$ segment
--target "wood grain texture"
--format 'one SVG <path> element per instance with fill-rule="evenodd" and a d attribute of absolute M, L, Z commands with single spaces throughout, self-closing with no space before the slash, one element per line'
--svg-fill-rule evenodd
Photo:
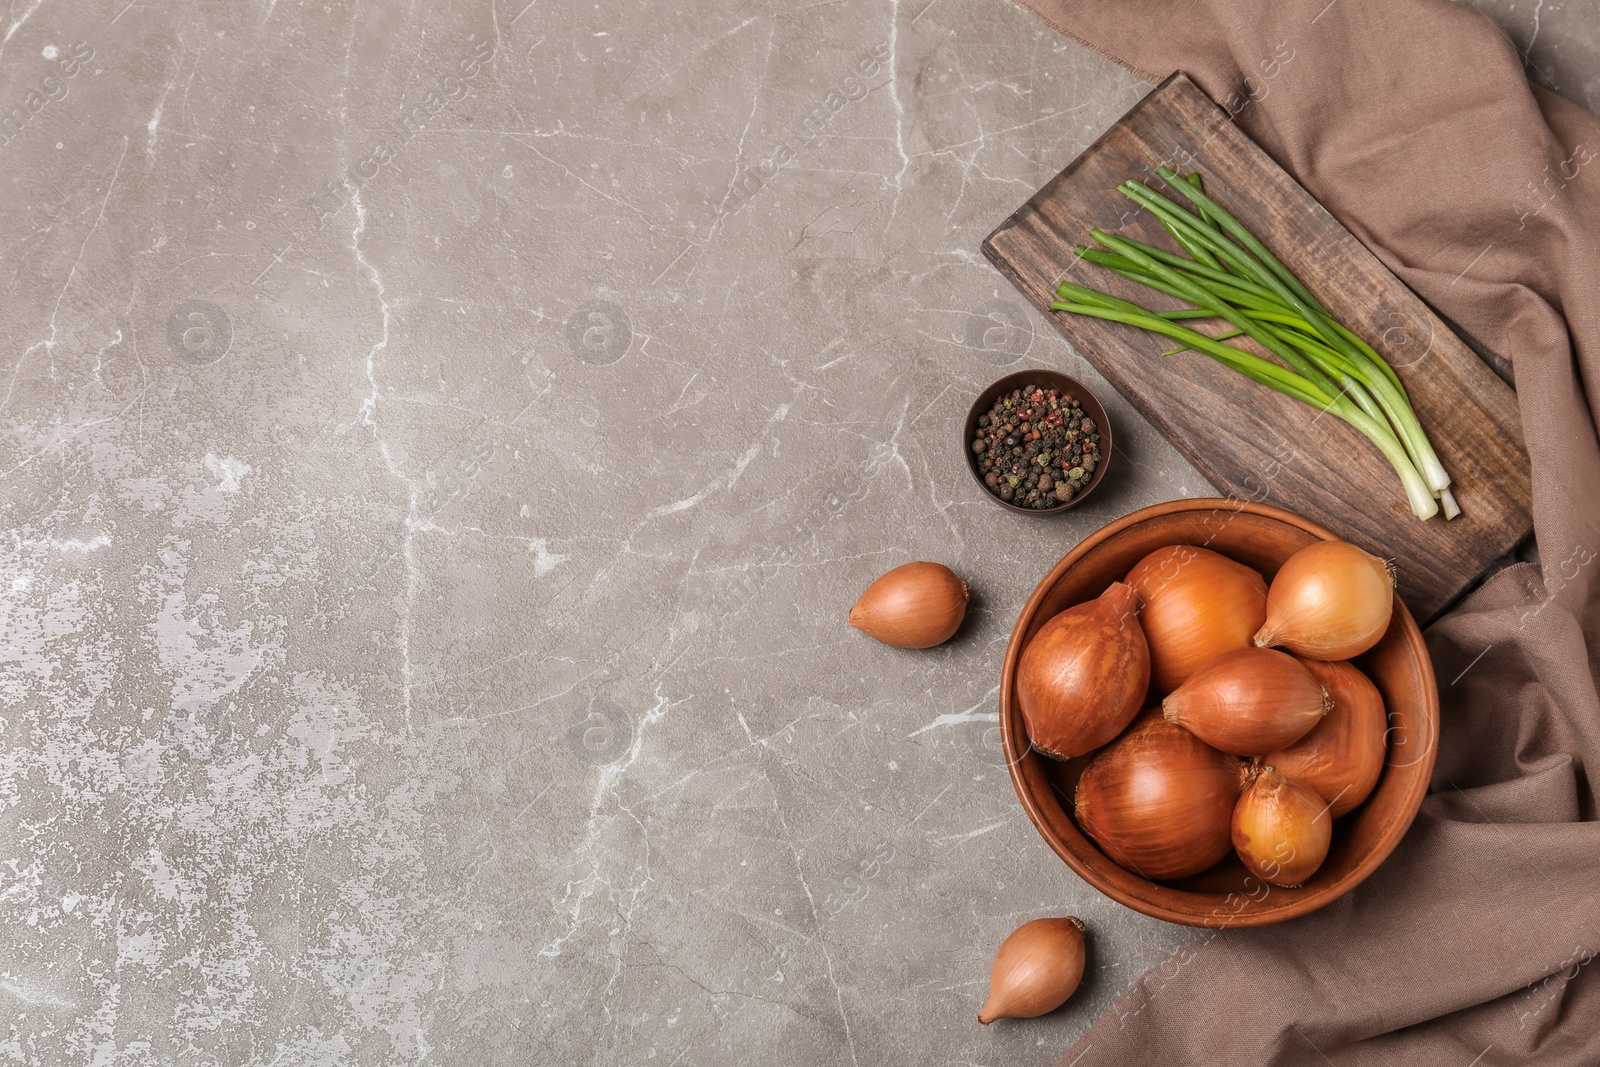
<path fill-rule="evenodd" d="M 985 240 L 983 252 L 1107 379 L 1224 494 L 1293 511 L 1396 563 L 1402 596 L 1420 620 L 1430 619 L 1532 530 L 1530 472 L 1514 393 L 1432 311 L 1230 120 L 1229 116 L 1181 73 L 1167 79 Z M 1132 177 L 1162 188 L 1155 172 L 1161 165 L 1202 173 L 1208 192 L 1256 234 L 1340 320 L 1370 343 L 1394 365 L 1452 481 L 1462 516 L 1419 523 L 1412 515 L 1397 476 L 1369 441 L 1338 419 L 1282 396 L 1196 353 L 1162 357 L 1171 342 L 1119 324 L 1047 310 L 1063 278 L 1159 309 L 1179 303 L 1078 259 L 1074 250 L 1097 228 L 1177 250 L 1155 219 L 1116 191 L 1117 184 Z"/>

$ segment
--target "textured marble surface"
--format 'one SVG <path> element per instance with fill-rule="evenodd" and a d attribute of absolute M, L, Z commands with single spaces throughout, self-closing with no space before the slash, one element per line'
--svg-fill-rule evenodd
<path fill-rule="evenodd" d="M 1134 78 L 998 0 L 841 4 L 533 2 L 358 6 L 285 0 L 11 0 L 0 16 L 0 237 L 8 298 L 0 306 L 0 583 L 0 1062 L 24 1064 L 1048 1064 L 1134 979 L 1189 936 L 1096 897 L 1046 850 L 1019 809 L 995 747 L 995 682 L 1012 617 L 1039 575 L 1083 534 L 1137 506 L 1209 489 L 1114 393 L 1115 476 L 1084 506 L 1055 521 L 1008 515 L 979 497 L 962 469 L 955 427 L 975 391 L 1003 372 L 1036 364 L 1099 380 L 976 253 L 980 238 L 1144 92 Z M 974 1022 L 993 948 L 1021 920 L 1070 912 L 1093 930 L 1087 986 L 1067 1011 L 985 1030 Z M 946 561 L 974 586 L 971 621 L 949 646 L 912 654 L 877 645 L 845 625 L 845 610 L 876 574 L 912 558 Z M 1600 104 L 1595 2 L 1486 4 L 1560 92 Z"/>

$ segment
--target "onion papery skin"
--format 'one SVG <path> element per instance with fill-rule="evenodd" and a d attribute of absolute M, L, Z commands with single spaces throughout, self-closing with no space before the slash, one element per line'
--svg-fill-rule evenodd
<path fill-rule="evenodd" d="M 1158 549 L 1143 558 L 1128 574 L 1126 580 L 1141 596 L 1140 622 L 1150 647 L 1152 685 L 1157 696 L 1172 692 L 1205 663 L 1221 654 L 1249 647 L 1267 619 L 1267 584 L 1258 571 L 1209 549 L 1188 545 L 1173 545 Z"/>
<path fill-rule="evenodd" d="M 1204 744 L 1197 737 L 1153 711 L 1140 716 L 1125 734 L 1095 756 L 1081 774 L 1075 790 L 1074 811 L 1079 826 L 1109 858 L 1127 870 L 1153 880 L 1177 879 L 1200 873 L 1221 860 L 1231 848 L 1230 823 L 1246 770 L 1244 762 Z"/>
<path fill-rule="evenodd" d="M 1013 931 L 1000 945 L 991 968 L 989 994 L 977 1020 L 985 1026 L 1000 1018 L 1030 1018 L 1043 1015 L 1061 1006 L 1078 989 L 1085 966 L 1086 948 L 1083 922 L 1074 917 L 1034 919 Z"/>
<path fill-rule="evenodd" d="M 1312 876 L 1326 858 L 1331 842 L 1332 817 L 1323 799 L 1311 788 L 1293 782 L 1271 767 L 1264 767 L 1240 796 L 1231 821 L 1231 842 L 1241 860 L 1252 873 L 1271 884 L 1287 888 L 1300 886 Z"/>
<path fill-rule="evenodd" d="M 1388 628 L 1394 605 L 1394 578 L 1388 563 L 1345 541 L 1325 541 L 1306 546 L 1287 559 L 1268 588 L 1266 621 L 1253 640 L 1261 647 L 1282 647 L 1303 657 L 1329 661 L 1345 661 L 1367 651 L 1380 640 Z"/>
<path fill-rule="evenodd" d="M 1260 763 L 1272 766 L 1291 780 L 1315 790 L 1330 806 L 1335 819 L 1356 808 L 1368 797 L 1381 776 L 1386 752 L 1387 712 L 1381 695 L 1372 681 L 1353 664 L 1303 659 L 1302 663 L 1330 695 L 1333 705 L 1327 716 L 1304 737 L 1287 748 L 1262 757 Z"/>
<path fill-rule="evenodd" d="M 878 640 L 896 647 L 911 649 L 929 648 L 942 643 L 954 635 L 964 618 L 969 598 L 968 586 L 948 568 L 938 563 L 919 561 L 897 567 L 881 576 L 870 585 L 848 614 L 850 624 Z"/>
<path fill-rule="evenodd" d="M 1130 723 L 1143 704 L 1149 681 L 1149 650 L 1137 617 L 1137 596 L 1127 584 L 1116 582 L 1098 598 L 1062 611 L 1044 624 L 1022 652 L 1016 672 L 1016 697 L 1032 747 L 1046 755 L 1063 760 L 1086 754 L 1111 741 Z"/>
<path fill-rule="evenodd" d="M 1329 711 L 1330 697 L 1302 663 L 1284 652 L 1252 647 L 1224 654 L 1210 661 L 1163 701 L 1164 717 L 1184 727 L 1211 746 L 1239 756 L 1256 756 L 1289 746 L 1307 734 Z"/>

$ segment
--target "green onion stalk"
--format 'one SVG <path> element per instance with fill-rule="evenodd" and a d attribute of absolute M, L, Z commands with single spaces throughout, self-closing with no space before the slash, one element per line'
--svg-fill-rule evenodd
<path fill-rule="evenodd" d="M 1084 286 L 1062 281 L 1051 309 L 1131 325 L 1180 342 L 1164 356 L 1193 350 L 1281 393 L 1342 419 L 1367 437 L 1396 471 L 1415 516 L 1426 521 L 1442 508 L 1448 520 L 1461 512 L 1450 491 L 1450 480 L 1418 420 L 1400 378 L 1372 347 L 1337 321 L 1309 291 L 1249 230 L 1206 194 L 1198 174 L 1181 177 L 1166 167 L 1157 173 L 1178 194 L 1190 202 L 1192 211 L 1139 182 L 1123 182 L 1118 191 L 1152 213 L 1187 256 L 1095 229 L 1091 234 L 1101 247 L 1080 246 L 1076 252 L 1084 260 L 1193 306 L 1157 312 Z M 1223 319 L 1231 328 L 1212 337 L 1181 324 L 1185 319 Z M 1248 336 L 1283 365 L 1222 342 Z"/>

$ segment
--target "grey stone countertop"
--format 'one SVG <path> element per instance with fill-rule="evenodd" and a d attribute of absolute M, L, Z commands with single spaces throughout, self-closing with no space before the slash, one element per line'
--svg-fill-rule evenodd
<path fill-rule="evenodd" d="M 999 0 L 810 4 L 524 0 L 423 5 L 191 0 L 9 0 L 0 18 L 0 236 L 8 297 L 0 306 L 0 583 L 0 1063 L 65 1065 L 1048 1064 L 1137 976 L 1192 936 L 1100 898 L 1053 857 L 1023 815 L 996 751 L 995 684 L 1012 619 L 1035 582 L 1077 539 L 1130 509 L 1210 489 L 981 258 L 979 240 L 1146 91 L 1132 76 Z M 1057 367 L 1099 386 L 1118 433 L 1113 478 L 1085 505 L 1053 521 L 1008 514 L 981 498 L 963 469 L 955 425 L 983 384 L 1024 366 Z M 1056 1015 L 984 1029 L 975 1023 L 994 947 L 1020 921 L 1076 913 L 1093 931 L 1086 988 Z M 956 641 L 924 654 L 887 649 L 846 626 L 846 610 L 873 577 L 914 558 L 945 561 L 973 585 L 975 607 Z M 1589 105 L 1600 102 L 1595 0 L 1484 4 L 1524 47 L 1539 78 Z"/>

